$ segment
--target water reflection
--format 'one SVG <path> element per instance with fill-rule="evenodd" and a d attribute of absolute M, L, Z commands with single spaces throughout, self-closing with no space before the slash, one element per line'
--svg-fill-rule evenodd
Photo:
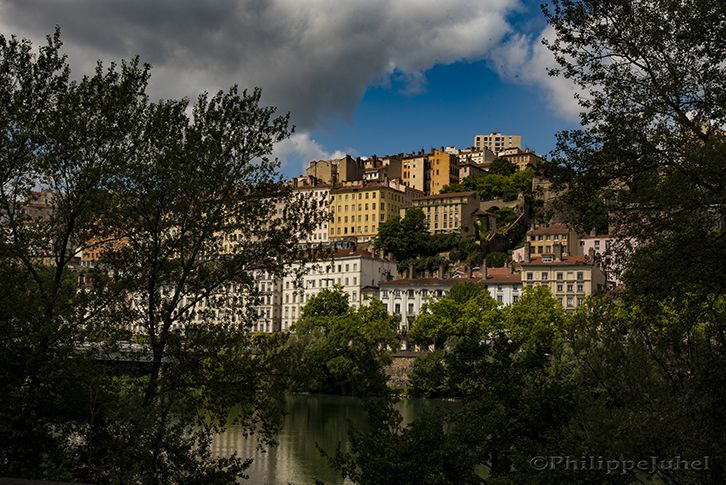
<path fill-rule="evenodd" d="M 324 395 L 291 395 L 286 398 L 286 414 L 281 431 L 277 438 L 279 446 L 263 451 L 257 449 L 257 442 L 254 437 L 245 438 L 240 426 L 230 426 L 225 433 L 218 435 L 213 442 L 213 453 L 226 456 L 236 451 L 240 457 L 252 457 L 254 461 L 248 471 L 250 478 L 246 483 L 257 484 L 309 484 L 318 479 L 327 484 L 346 484 L 329 465 L 317 448 L 316 443 L 332 455 L 339 443 L 344 450 L 348 449 L 347 434 L 351 423 L 358 428 L 366 426 L 366 415 L 361 401 L 355 398 Z M 407 399 L 398 404 L 405 424 L 409 422 L 426 409 L 448 404 L 441 401 L 418 399 Z"/>

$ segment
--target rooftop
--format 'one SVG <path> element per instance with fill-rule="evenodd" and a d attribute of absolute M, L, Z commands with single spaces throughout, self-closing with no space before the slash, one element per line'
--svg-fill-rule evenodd
<path fill-rule="evenodd" d="M 559 234 L 567 234 L 569 231 L 569 227 L 565 224 L 558 224 L 539 225 L 529 231 L 529 233 L 534 235 Z"/>
<path fill-rule="evenodd" d="M 457 283 L 471 283 L 482 284 L 483 280 L 476 278 L 405 278 L 382 282 L 380 287 L 388 287 L 392 286 L 396 287 L 411 286 L 443 286 L 450 287 Z"/>
<path fill-rule="evenodd" d="M 487 284 L 512 283 L 519 283 L 521 280 L 521 273 L 515 272 L 511 272 L 509 268 L 487 268 L 487 277 L 483 282 Z"/>
<path fill-rule="evenodd" d="M 521 262 L 521 266 L 542 266 L 583 265 L 591 265 L 588 256 L 570 256 L 562 257 L 559 261 L 555 260 L 554 256 L 552 256 L 552 261 L 543 261 L 543 257 L 533 257 L 529 262 L 525 261 Z M 547 254 L 542 256 L 548 256 Z"/>

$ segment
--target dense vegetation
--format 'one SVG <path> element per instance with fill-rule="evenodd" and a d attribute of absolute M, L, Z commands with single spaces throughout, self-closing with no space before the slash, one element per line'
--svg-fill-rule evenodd
<path fill-rule="evenodd" d="M 241 457 L 212 457 L 209 445 L 213 434 L 226 426 L 228 409 L 237 405 L 239 424 L 270 439 L 278 421 L 284 381 L 271 379 L 278 363 L 268 341 L 254 339 L 246 329 L 253 315 L 234 316 L 238 303 L 228 291 L 234 287 L 255 299 L 251 270 L 263 267 L 280 276 L 283 265 L 301 260 L 295 241 L 317 224 L 317 210 L 296 199 L 279 180 L 279 163 L 269 158 L 274 143 L 288 136 L 287 116 L 275 116 L 274 109 L 260 105 L 260 91 L 238 93 L 237 88 L 189 100 L 150 101 L 146 94 L 150 70 L 136 59 L 119 65 L 98 65 L 94 73 L 73 81 L 57 33 L 36 51 L 28 42 L 0 35 L 0 434 L 0 476 L 96 483 L 233 483 L 250 463 Z M 129 372 L 120 365 L 130 348 L 118 343 L 127 340 L 132 327 L 143 346 L 136 349 L 147 361 L 143 372 Z M 38 188 L 50 195 L 50 210 L 35 216 L 28 206 Z M 73 265 L 79 248 L 101 253 L 94 267 Z M 244 235 L 224 242 L 222 233 Z M 276 220 L 275 202 L 286 208 Z M 220 325 L 209 324 L 213 314 Z"/>
<path fill-rule="evenodd" d="M 506 165 L 496 170 L 492 167 L 489 171 L 479 175 L 474 175 L 466 178 L 460 183 L 448 185 L 442 189 L 442 193 L 463 192 L 467 192 L 472 191 L 477 192 L 481 200 L 502 199 L 506 201 L 516 200 L 520 193 L 529 194 L 532 189 L 532 180 L 534 173 L 534 169 L 530 168 L 520 171 L 512 171 L 507 169 Z M 514 167 L 511 163 L 507 161 L 508 164 Z"/>
<path fill-rule="evenodd" d="M 463 410 L 425 418 L 402 430 L 390 407 L 381 403 L 371 414 L 376 427 L 371 433 L 353 432 L 353 450 L 339 453 L 334 461 L 342 473 L 362 483 L 594 483 L 720 484 L 726 482 L 726 379 L 720 370 L 726 365 L 726 304 L 724 208 L 726 204 L 726 112 L 725 65 L 726 6 L 717 0 L 677 2 L 650 0 L 638 2 L 606 2 L 599 0 L 554 0 L 544 9 L 556 36 L 548 42 L 560 66 L 551 73 L 571 78 L 581 90 L 582 129 L 559 134 L 556 154 L 545 170 L 565 193 L 563 217 L 585 230 L 610 224 L 619 241 L 611 257 L 628 257 L 622 293 L 592 300 L 572 314 L 565 314 L 543 290 L 530 291 L 512 308 L 495 308 L 484 293 L 464 303 L 445 298 L 417 320 L 411 333 L 422 342 L 435 342 L 439 349 L 416 363 L 411 393 L 432 396 L 460 396 Z M 590 460 L 625 460 L 634 465 L 612 474 L 604 470 L 555 466 L 548 457 Z M 700 469 L 675 469 L 672 459 L 700 460 Z M 422 454 L 441 457 L 440 467 L 406 458 Z M 654 457 L 658 463 L 637 471 L 634 464 Z M 451 452 L 460 458 L 452 464 Z"/>

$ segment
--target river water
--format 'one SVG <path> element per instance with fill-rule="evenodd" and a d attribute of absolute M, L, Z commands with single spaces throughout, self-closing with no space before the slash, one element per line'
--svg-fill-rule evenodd
<path fill-rule="evenodd" d="M 247 472 L 250 478 L 243 483 L 256 484 L 284 485 L 291 484 L 298 485 L 315 483 L 316 479 L 328 484 L 346 484 L 329 465 L 318 449 L 315 443 L 333 455 L 339 442 L 347 450 L 347 435 L 350 423 L 357 427 L 364 427 L 366 423 L 366 414 L 360 400 L 356 398 L 326 395 L 291 395 L 286 398 L 286 415 L 280 432 L 277 436 L 278 446 L 264 451 L 257 450 L 257 441 L 252 437 L 246 438 L 240 426 L 229 426 L 225 433 L 218 435 L 213 442 L 213 452 L 218 455 L 228 455 L 235 451 L 242 458 L 252 457 L 254 461 Z M 425 410 L 449 404 L 443 401 L 420 399 L 404 399 L 397 405 L 405 423 L 409 422 Z"/>

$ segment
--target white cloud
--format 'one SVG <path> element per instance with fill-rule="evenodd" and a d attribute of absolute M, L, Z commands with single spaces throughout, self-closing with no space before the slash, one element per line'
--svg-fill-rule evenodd
<path fill-rule="evenodd" d="M 425 88 L 425 71 L 435 65 L 484 58 L 511 30 L 505 16 L 519 6 L 519 0 L 242 0 L 223 2 L 215 0 L 70 0 L 63 2 L 48 2 L 44 0 L 0 0 L 0 32 L 27 35 L 37 42 L 59 24 L 74 69 L 81 72 L 90 70 L 97 59 L 116 60 L 138 54 L 153 65 L 151 95 L 162 97 L 193 96 L 202 90 L 215 91 L 233 84 L 262 87 L 265 102 L 292 112 L 293 122 L 306 131 L 316 128 L 325 117 L 349 117 L 369 85 L 394 75 L 407 82 L 406 92 L 414 93 Z"/>
<path fill-rule="evenodd" d="M 491 51 L 489 58 L 496 71 L 505 78 L 511 81 L 523 84 L 539 86 L 545 92 L 546 100 L 553 111 L 564 118 L 574 121 L 579 120 L 580 107 L 573 95 L 577 90 L 573 82 L 560 76 L 552 77 L 547 74 L 547 69 L 558 67 L 553 55 L 542 43 L 543 38 L 554 39 L 554 29 L 548 26 L 538 35 L 513 34 L 499 46 Z"/>
<path fill-rule="evenodd" d="M 309 161 L 316 160 L 338 159 L 343 157 L 347 154 L 356 155 L 357 151 L 351 147 L 344 150 L 327 151 L 321 144 L 312 138 L 309 133 L 303 132 L 293 134 L 292 136 L 276 144 L 274 148 L 273 156 L 278 158 L 283 166 L 293 170 L 287 170 L 292 172 L 299 167 L 302 171 Z"/>

